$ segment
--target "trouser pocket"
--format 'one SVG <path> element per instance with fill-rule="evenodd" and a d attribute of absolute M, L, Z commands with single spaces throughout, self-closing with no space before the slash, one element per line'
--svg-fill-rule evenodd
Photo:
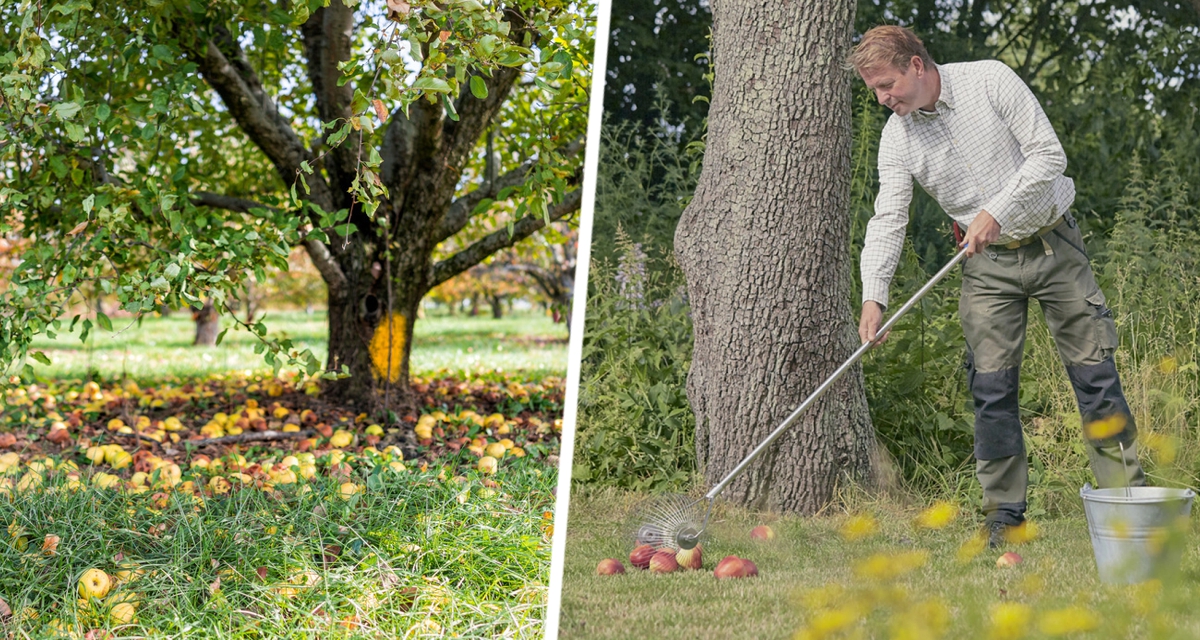
<path fill-rule="evenodd" d="M 1106 304 L 1106 299 L 1102 291 L 1098 289 L 1092 294 L 1084 298 L 1091 310 L 1095 340 L 1103 358 L 1110 358 L 1118 347 L 1118 337 L 1112 311 Z"/>

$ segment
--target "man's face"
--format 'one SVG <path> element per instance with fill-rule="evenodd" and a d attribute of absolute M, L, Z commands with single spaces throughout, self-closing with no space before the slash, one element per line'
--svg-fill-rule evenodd
<path fill-rule="evenodd" d="M 930 102 L 924 80 L 927 75 L 919 57 L 914 57 L 907 70 L 903 71 L 890 64 L 884 67 L 859 70 L 860 75 L 868 87 L 874 91 L 880 104 L 886 106 L 898 115 L 903 116 Z"/>

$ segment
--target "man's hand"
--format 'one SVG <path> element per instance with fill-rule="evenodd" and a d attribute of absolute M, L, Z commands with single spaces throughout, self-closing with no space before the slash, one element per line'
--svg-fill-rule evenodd
<path fill-rule="evenodd" d="M 883 310 L 877 302 L 869 300 L 863 303 L 860 321 L 859 332 L 860 338 L 863 343 L 874 341 L 876 337 L 878 330 L 882 323 Z M 890 332 L 881 337 L 876 344 L 882 344 L 887 338 Z"/>
<path fill-rule="evenodd" d="M 994 242 L 999 238 L 1001 229 L 999 223 L 984 209 L 976 217 L 969 226 L 960 247 L 966 247 L 968 258 L 979 252 L 983 251 L 988 245 Z"/>

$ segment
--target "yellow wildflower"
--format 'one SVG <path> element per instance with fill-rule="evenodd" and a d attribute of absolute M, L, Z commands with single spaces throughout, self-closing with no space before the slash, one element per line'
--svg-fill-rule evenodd
<path fill-rule="evenodd" d="M 1016 526 L 1007 527 L 1004 531 L 1004 536 L 1006 541 L 1012 544 L 1023 544 L 1032 541 L 1037 537 L 1039 530 L 1037 525 L 1033 522 L 1027 520 Z"/>
<path fill-rule="evenodd" d="M 852 542 L 867 538 L 877 533 L 879 528 L 877 522 L 872 516 L 865 514 L 859 514 L 850 517 L 842 526 L 839 531 L 840 536 L 847 541 Z"/>
<path fill-rule="evenodd" d="M 984 551 L 987 546 L 988 541 L 986 533 L 980 532 L 967 539 L 959 548 L 956 555 L 958 562 L 964 564 L 968 563 Z"/>
<path fill-rule="evenodd" d="M 916 525 L 923 528 L 932 529 L 942 529 L 951 523 L 958 516 L 958 508 L 955 504 L 944 501 L 940 501 L 920 513 L 916 519 Z"/>
<path fill-rule="evenodd" d="M 1032 612 L 1029 606 L 1021 603 L 1013 602 L 1002 602 L 993 606 L 991 610 L 991 620 L 988 636 L 988 640 L 1017 640 L 1027 635 Z"/>
<path fill-rule="evenodd" d="M 1162 373 L 1169 374 L 1174 373 L 1178 367 L 1178 362 L 1175 357 L 1167 356 L 1162 359 L 1159 364 L 1159 369 Z"/>
<path fill-rule="evenodd" d="M 919 602 L 908 609 L 893 616 L 889 623 L 891 640 L 936 640 L 944 635 L 950 620 L 949 608 L 940 600 L 935 599 Z"/>
<path fill-rule="evenodd" d="M 830 584 L 823 587 L 805 590 L 801 592 L 798 598 L 802 607 L 810 611 L 815 611 L 831 607 L 846 600 L 846 591 L 840 584 Z M 548 519 L 553 517 L 552 512 L 546 511 Z"/>
<path fill-rule="evenodd" d="M 1050 636 L 1062 636 L 1074 633 L 1093 630 L 1099 627 L 1098 617 L 1090 610 L 1076 606 L 1061 609 L 1048 611 L 1041 615 L 1038 624 L 1038 629 L 1043 633 Z"/>
<path fill-rule="evenodd" d="M 1098 440 L 1112 437 L 1122 432 L 1127 422 L 1127 416 L 1118 413 L 1086 424 L 1083 426 L 1085 436 L 1090 439 L 1094 440 Z"/>
<path fill-rule="evenodd" d="M 909 572 L 924 565 L 928 561 L 929 552 L 923 550 L 895 554 L 890 556 L 886 554 L 875 554 L 857 563 L 854 568 L 855 575 L 861 578 L 870 578 L 887 581 Z"/>

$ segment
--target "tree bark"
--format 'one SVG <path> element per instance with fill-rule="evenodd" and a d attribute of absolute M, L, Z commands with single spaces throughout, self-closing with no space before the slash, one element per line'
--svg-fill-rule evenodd
<path fill-rule="evenodd" d="M 489 302 L 492 312 L 493 319 L 502 319 L 504 315 L 503 302 L 503 298 L 492 294 L 489 298 Z"/>
<path fill-rule="evenodd" d="M 215 346 L 217 337 L 220 329 L 219 315 L 216 311 L 213 299 L 209 297 L 200 309 L 192 313 L 196 324 L 193 346 Z"/>
<path fill-rule="evenodd" d="M 713 5 L 714 88 L 703 168 L 695 194 L 677 226 L 675 249 L 688 283 L 694 324 L 694 354 L 688 381 L 688 398 L 695 414 L 698 459 L 708 484 L 718 483 L 858 347 L 850 303 L 849 200 L 851 121 L 850 75 L 842 66 L 849 47 L 855 9 L 853 1 L 756 2 L 729 0 Z M 841 478 L 871 479 L 874 441 L 860 368 L 845 376 L 754 464 L 725 490 L 723 495 L 749 507 L 813 513 L 829 502 Z"/>

